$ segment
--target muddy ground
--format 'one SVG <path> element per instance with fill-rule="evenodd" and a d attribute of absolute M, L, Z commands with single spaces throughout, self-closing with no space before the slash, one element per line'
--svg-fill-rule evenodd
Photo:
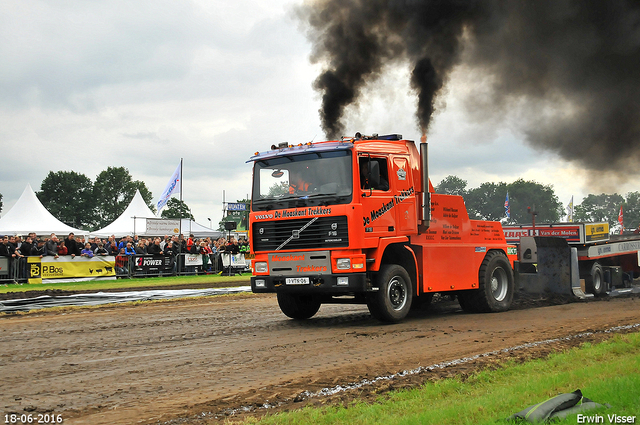
<path fill-rule="evenodd" d="M 537 307 L 523 301 L 512 311 L 495 314 L 464 314 L 455 303 L 445 299 L 428 312 L 413 312 L 402 324 L 384 325 L 372 319 L 365 306 L 324 305 L 313 319 L 299 323 L 283 316 L 273 295 L 247 295 L 226 297 L 214 297 L 132 305 L 0 316 L 0 413 L 34 414 L 49 413 L 61 414 L 66 424 L 198 423 L 222 421 L 301 407 L 308 404 L 338 403 L 356 399 L 370 399 L 390 389 L 418 385 L 426 381 L 471 372 L 509 358 L 526 359 L 543 355 L 588 341 L 597 341 L 612 335 L 601 331 L 622 325 L 640 324 L 640 300 L 638 296 Z M 327 396 L 311 396 L 307 393 L 447 361 L 550 339 L 558 340 L 505 352 L 500 351 L 457 365 L 435 369 Z M 621 332 L 638 332 L 639 326 Z M 587 332 L 583 336 L 563 339 Z"/>

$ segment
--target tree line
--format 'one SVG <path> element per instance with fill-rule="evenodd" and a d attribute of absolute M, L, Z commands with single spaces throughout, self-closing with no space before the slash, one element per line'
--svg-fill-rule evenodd
<path fill-rule="evenodd" d="M 85 175 L 74 171 L 50 171 L 41 184 L 40 191 L 35 193 L 42 203 L 57 219 L 70 226 L 91 231 L 104 227 L 112 222 L 122 214 L 131 201 L 137 188 L 150 209 L 155 212 L 152 193 L 143 181 L 133 179 L 126 167 L 108 167 L 92 180 Z M 530 206 L 536 213 L 536 223 L 567 221 L 567 208 L 559 200 L 552 186 L 519 179 L 511 183 L 499 182 L 486 182 L 475 188 L 468 188 L 467 181 L 453 175 L 448 175 L 434 188 L 437 193 L 459 195 L 464 198 L 470 218 L 475 219 L 500 221 L 510 224 L 531 223 Z M 595 222 L 607 221 L 612 227 L 618 225 L 618 213 L 622 205 L 625 229 L 637 228 L 640 224 L 640 192 L 629 192 L 624 196 L 617 194 L 589 194 L 579 203 L 574 203 L 574 221 Z M 161 218 L 194 218 L 187 203 L 172 197 L 162 211 Z M 511 217 L 507 220 L 504 207 L 507 191 L 509 195 Z M 218 228 L 224 231 L 224 222 L 230 218 L 226 216 L 219 224 Z M 3 197 L 0 193 L 0 213 L 3 206 Z M 248 199 L 237 201 L 249 203 Z"/>
<path fill-rule="evenodd" d="M 109 167 L 97 175 L 93 181 L 84 174 L 73 171 L 50 171 L 41 183 L 40 191 L 36 191 L 36 195 L 45 208 L 55 217 L 62 222 L 68 225 L 79 229 L 91 231 L 102 228 L 111 223 L 121 215 L 130 203 L 138 189 L 144 201 L 155 214 L 156 210 L 152 193 L 143 181 L 133 179 L 128 169 L 124 167 Z M 172 198 L 162 212 L 162 218 L 193 218 L 188 206 L 182 201 Z M 0 213 L 2 210 L 2 197 L 0 193 Z"/>
<path fill-rule="evenodd" d="M 467 181 L 453 175 L 448 175 L 434 189 L 438 193 L 463 196 L 471 219 L 477 219 L 501 221 L 508 224 L 523 224 L 531 222 L 532 217 L 528 208 L 530 207 L 537 213 L 535 222 L 544 223 L 550 223 L 568 220 L 568 214 L 567 207 L 570 201 L 563 205 L 559 200 L 552 186 L 530 181 L 519 179 L 511 183 L 499 182 L 486 182 L 475 188 L 467 188 Z M 640 223 L 640 192 L 628 192 L 625 197 L 617 193 L 611 194 L 588 194 L 579 204 L 574 201 L 573 222 L 608 222 L 612 228 L 618 224 L 618 214 L 622 205 L 625 228 L 637 228 Z M 507 191 L 509 195 L 510 218 L 506 218 L 505 205 Z"/>

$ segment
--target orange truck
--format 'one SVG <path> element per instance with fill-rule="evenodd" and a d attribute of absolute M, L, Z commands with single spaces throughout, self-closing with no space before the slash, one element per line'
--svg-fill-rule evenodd
<path fill-rule="evenodd" d="M 314 315 L 323 303 L 366 303 L 372 315 L 381 321 L 394 322 L 402 320 L 411 308 L 429 303 L 435 293 L 456 295 L 463 310 L 473 312 L 495 312 L 509 310 L 515 291 L 513 266 L 517 257 L 516 248 L 507 244 L 500 222 L 470 220 L 462 197 L 436 194 L 428 177 L 427 143 L 416 144 L 396 134 L 365 136 L 358 133 L 355 137 L 332 141 L 291 145 L 284 143 L 251 157 L 249 161 L 254 163 L 250 224 L 254 275 L 251 279 L 252 291 L 258 293 L 276 293 L 279 306 L 285 315 L 295 319 L 307 319 Z"/>

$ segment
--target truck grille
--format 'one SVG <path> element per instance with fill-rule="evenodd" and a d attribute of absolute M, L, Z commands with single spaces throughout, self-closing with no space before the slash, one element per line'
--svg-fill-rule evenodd
<path fill-rule="evenodd" d="M 319 217 L 299 219 L 258 222 L 253 223 L 252 234 L 252 242 L 256 251 L 292 250 L 339 247 L 345 247 L 349 246 L 347 216 L 338 217 Z"/>

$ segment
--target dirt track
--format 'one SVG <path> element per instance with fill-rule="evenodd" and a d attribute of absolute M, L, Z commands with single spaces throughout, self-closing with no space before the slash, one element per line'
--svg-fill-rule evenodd
<path fill-rule="evenodd" d="M 67 424 L 157 423 L 183 417 L 180 422 L 202 423 L 190 418 L 204 411 L 210 421 L 235 408 L 281 402 L 284 409 L 298 407 L 308 401 L 298 402 L 303 391 L 312 391 L 454 359 L 536 341 L 573 335 L 586 331 L 640 323 L 640 300 L 636 297 L 513 310 L 498 314 L 464 314 L 452 303 L 441 303 L 436 312 L 413 313 L 401 324 L 383 325 L 371 319 L 365 306 L 324 305 L 316 317 L 306 322 L 291 321 L 281 315 L 273 295 L 221 297 L 71 311 L 64 313 L 43 312 L 24 316 L 0 316 L 0 401 L 3 413 L 61 413 Z M 435 374 L 415 377 L 409 384 L 464 370 L 465 365 Z M 548 344 L 543 352 L 582 342 Z M 515 352 L 503 356 L 531 356 L 525 352 Z M 347 397 L 362 397 L 363 391 Z"/>

